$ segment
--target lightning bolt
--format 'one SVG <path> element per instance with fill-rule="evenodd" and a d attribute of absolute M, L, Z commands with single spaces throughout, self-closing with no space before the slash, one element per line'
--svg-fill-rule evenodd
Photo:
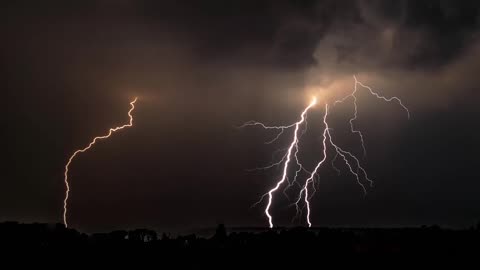
<path fill-rule="evenodd" d="M 335 101 L 333 105 L 337 105 L 338 103 L 342 103 L 349 98 L 352 98 L 353 102 L 354 112 L 353 116 L 349 120 L 351 132 L 358 135 L 360 139 L 361 146 L 363 151 L 364 157 L 366 157 L 366 149 L 364 140 L 364 136 L 360 130 L 355 129 L 354 125 L 354 121 L 356 121 L 358 116 L 357 95 L 356 97 L 357 89 L 358 84 L 364 88 L 368 89 L 370 94 L 379 99 L 381 99 L 387 102 L 391 102 L 394 101 L 398 102 L 401 107 L 407 112 L 408 120 L 410 117 L 410 113 L 408 109 L 402 102 L 398 97 L 394 97 L 388 98 L 384 97 L 373 91 L 371 87 L 365 85 L 358 81 L 355 75 L 353 75 L 354 81 L 355 79 L 354 90 L 350 94 L 341 99 Z"/>
<path fill-rule="evenodd" d="M 135 103 L 137 100 L 136 96 L 135 99 L 130 102 L 131 107 L 128 113 L 129 119 L 129 123 L 124 125 L 113 128 L 110 128 L 108 134 L 106 135 L 95 137 L 85 148 L 77 150 L 71 155 L 65 167 L 64 176 L 64 181 L 66 188 L 64 203 L 63 219 L 65 227 L 68 227 L 67 219 L 68 201 L 69 196 L 70 188 L 68 177 L 69 167 L 75 157 L 80 153 L 86 152 L 88 150 L 99 140 L 102 140 L 108 138 L 115 132 L 133 126 L 133 118 L 132 113 L 135 108 Z"/>
<path fill-rule="evenodd" d="M 273 195 L 285 181 L 289 183 L 283 192 L 287 197 L 286 190 L 295 184 L 299 185 L 300 189 L 297 199 L 292 205 L 296 206 L 297 214 L 294 218 L 301 215 L 302 210 L 299 205 L 303 197 L 304 207 L 307 209 L 306 218 L 308 226 L 312 226 L 310 218 L 311 211 L 310 204 L 310 200 L 316 192 L 315 182 L 318 178 L 318 174 L 320 169 L 327 159 L 327 154 L 328 144 L 332 147 L 335 153 L 331 161 L 332 168 L 340 175 L 340 171 L 334 164 L 338 157 L 342 159 L 351 174 L 355 177 L 356 181 L 366 195 L 368 190 L 362 180 L 367 181 L 370 187 L 373 187 L 373 181 L 362 166 L 358 157 L 351 152 L 344 149 L 334 142 L 331 129 L 328 123 L 329 107 L 328 103 L 325 103 L 325 111 L 323 119 L 323 157 L 317 164 L 314 169 L 310 172 L 301 164 L 298 157 L 299 147 L 299 140 L 306 131 L 306 127 L 300 135 L 297 135 L 302 124 L 307 124 L 306 117 L 307 111 L 316 104 L 316 98 L 305 108 L 301 115 L 300 120 L 290 125 L 282 126 L 268 126 L 256 121 L 249 121 L 240 127 L 253 126 L 259 126 L 267 130 L 278 130 L 277 135 L 271 140 L 265 143 L 269 144 L 278 140 L 285 130 L 295 127 L 293 138 L 287 151 L 283 157 L 279 161 L 258 169 L 266 170 L 283 164 L 283 174 L 274 187 L 261 196 L 260 200 L 256 202 L 253 207 L 261 202 L 268 196 L 268 201 L 265 211 L 271 229 L 273 226 L 273 219 L 270 213 L 270 209 L 273 201 Z M 410 118 L 410 113 L 408 109 L 398 97 L 392 97 L 388 98 L 377 93 L 370 87 L 357 80 L 356 76 L 353 76 L 355 82 L 353 91 L 346 96 L 333 102 L 333 106 L 344 102 L 350 98 L 353 100 L 353 116 L 349 119 L 350 131 L 359 137 L 364 157 L 366 157 L 366 150 L 363 133 L 356 128 L 354 123 L 358 117 L 357 93 L 360 86 L 365 89 L 373 96 L 386 102 L 396 102 L 406 111 L 408 119 Z M 288 170 L 291 162 L 292 156 L 295 161 L 294 165 L 298 168 L 295 172 L 293 180 L 290 182 L 288 178 Z M 297 178 L 302 171 L 310 175 L 306 179 L 303 185 L 298 184 Z"/>
<path fill-rule="evenodd" d="M 301 190 L 298 199 L 295 203 L 295 204 L 297 208 L 297 214 L 298 212 L 298 204 L 302 196 L 302 193 L 305 193 L 304 198 L 305 205 L 307 209 L 307 222 L 309 227 L 311 227 L 310 214 L 310 206 L 308 188 L 309 184 L 313 183 L 315 175 L 316 175 L 318 170 L 325 161 L 326 161 L 327 157 L 327 147 L 326 143 L 327 139 L 327 136 L 330 137 L 329 130 L 328 121 L 327 123 L 328 109 L 328 104 L 325 104 L 325 112 L 323 120 L 324 125 L 323 138 L 323 156 L 322 160 L 318 163 L 308 178 L 306 179 L 305 184 Z M 314 188 L 315 188 L 313 184 L 312 186 Z"/>
<path fill-rule="evenodd" d="M 262 123 L 254 121 L 250 121 L 239 127 L 254 126 L 259 126 L 263 128 L 268 130 L 272 129 L 280 131 L 274 139 L 275 140 L 266 143 L 270 143 L 278 139 L 283 132 L 287 129 L 294 127 L 293 138 L 288 148 L 286 153 L 279 162 L 273 164 L 266 167 L 269 168 L 277 165 L 284 162 L 283 171 L 282 177 L 278 181 L 276 185 L 261 197 L 261 198 L 255 205 L 261 202 L 264 197 L 268 196 L 268 203 L 265 210 L 265 213 L 268 218 L 270 227 L 271 229 L 273 225 L 272 217 L 270 213 L 270 208 L 272 204 L 273 198 L 273 193 L 279 189 L 282 184 L 286 181 L 288 182 L 287 176 L 288 170 L 289 165 L 292 158 L 292 152 L 296 163 L 299 167 L 295 174 L 295 178 L 292 182 L 296 181 L 298 174 L 303 168 L 297 156 L 298 152 L 298 146 L 299 138 L 302 134 L 298 135 L 301 124 L 306 123 L 306 117 L 308 110 L 316 104 L 316 98 L 313 98 L 310 104 L 305 108 L 301 114 L 300 119 L 296 122 L 290 125 L 284 126 L 268 126 Z M 290 183 L 289 182 L 289 186 L 294 184 Z"/>

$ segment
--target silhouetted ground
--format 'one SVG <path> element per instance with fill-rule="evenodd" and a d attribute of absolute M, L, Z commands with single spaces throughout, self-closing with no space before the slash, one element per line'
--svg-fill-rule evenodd
<path fill-rule="evenodd" d="M 36 248 L 40 249 L 57 248 L 106 248 L 110 249 L 174 250 L 225 249 L 260 249 L 264 250 L 279 249 L 287 250 L 308 248 L 320 254 L 361 254 L 419 254 L 480 254 L 480 226 L 464 230 L 443 229 L 437 226 L 414 228 L 397 228 L 393 229 L 367 228 L 363 229 L 325 228 L 309 229 L 301 227 L 288 229 L 266 230 L 259 232 L 234 232 L 228 233 L 223 224 L 218 226 L 214 235 L 210 237 L 198 237 L 194 234 L 172 237 L 164 234 L 159 237 L 155 231 L 144 229 L 139 229 L 127 231 L 114 231 L 109 233 L 85 234 L 72 229 L 67 229 L 61 224 L 20 224 L 16 222 L 5 222 L 0 224 L 0 247 L 5 248 Z"/>

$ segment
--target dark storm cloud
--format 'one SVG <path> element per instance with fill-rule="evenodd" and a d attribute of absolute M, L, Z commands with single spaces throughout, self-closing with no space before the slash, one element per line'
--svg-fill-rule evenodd
<path fill-rule="evenodd" d="M 478 34 L 478 5 L 472 2 L 464 2 L 454 5 L 450 2 L 437 2 L 423 1 L 419 3 L 408 1 L 400 1 L 393 4 L 377 1 L 358 1 L 359 21 L 340 20 L 333 23 L 318 45 L 314 54 L 318 64 L 312 67 L 309 73 L 310 84 L 318 84 L 326 88 L 333 87 L 334 91 L 351 84 L 351 75 L 356 74 L 378 89 L 388 89 L 386 93 L 403 97 L 410 103 L 422 108 L 441 107 L 451 102 L 466 91 L 470 91 L 477 77 L 468 70 L 475 70 L 477 64 L 479 43 Z"/>
<path fill-rule="evenodd" d="M 0 199 L 0 214 L 3 219 L 59 221 L 63 191 L 63 166 L 68 154 L 108 127 L 124 121 L 129 98 L 140 95 L 134 128 L 102 145 L 76 162 L 73 169 L 72 222 L 80 227 L 92 229 L 145 225 L 167 228 L 203 226 L 219 221 L 241 225 L 264 224 L 261 209 L 249 210 L 249 206 L 270 186 L 276 174 L 245 174 L 244 169 L 260 165 L 270 160 L 270 148 L 261 145 L 264 134 L 255 130 L 239 131 L 231 127 L 252 119 L 273 123 L 292 122 L 310 95 L 324 91 L 332 98 L 351 89 L 354 74 L 383 93 L 402 97 L 413 113 L 413 119 L 408 123 L 398 108 L 380 105 L 367 97 L 362 98 L 364 116 L 358 123 L 367 133 L 367 146 L 373 147 L 367 164 L 380 184 L 373 195 L 361 203 L 365 210 L 375 210 L 360 217 L 355 206 L 363 197 L 348 178 L 323 182 L 327 191 L 319 194 L 317 216 L 327 224 L 399 224 L 406 214 L 400 203 L 407 196 L 397 190 L 411 193 L 408 207 L 439 212 L 445 205 L 429 206 L 421 194 L 435 181 L 418 179 L 415 175 L 426 176 L 420 165 L 408 163 L 410 144 L 418 151 L 441 131 L 447 132 L 445 144 L 441 139 L 429 142 L 434 149 L 454 147 L 458 134 L 468 137 L 471 127 L 465 118 L 479 115 L 476 105 L 480 47 L 478 29 L 480 5 L 475 1 L 290 1 L 123 1 L 11 1 L 2 8 L 2 83 L 7 113 L 8 161 Z M 448 200 L 459 198 L 462 191 L 480 189 L 477 183 L 463 180 L 474 174 L 467 167 L 478 145 L 471 137 L 462 139 L 464 152 L 445 151 L 457 157 L 452 166 L 462 171 L 457 181 L 462 182 L 455 194 L 448 193 L 449 183 L 440 179 L 436 188 Z M 462 218 L 454 219 L 433 214 L 411 219 L 410 223 L 430 222 L 461 223 L 474 218 L 475 211 L 468 208 Z M 433 170 L 437 161 L 445 168 L 448 159 L 433 159 L 427 155 L 420 160 Z M 422 129 L 419 143 L 415 141 L 422 126 L 439 121 L 445 122 L 444 126 Z M 327 208 L 338 203 L 340 212 Z M 461 209 L 464 204 L 459 203 L 451 209 Z"/>

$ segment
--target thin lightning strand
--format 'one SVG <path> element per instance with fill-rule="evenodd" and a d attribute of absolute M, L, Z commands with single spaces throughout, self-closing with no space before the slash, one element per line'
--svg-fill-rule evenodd
<path fill-rule="evenodd" d="M 287 155 L 286 153 L 278 162 L 272 162 L 272 163 L 268 165 L 263 167 L 259 167 L 251 169 L 247 169 L 247 171 L 251 172 L 252 171 L 267 170 L 278 166 L 286 159 Z"/>
<path fill-rule="evenodd" d="M 373 187 L 373 182 L 369 177 L 356 155 L 344 149 L 335 143 L 332 134 L 332 130 L 329 126 L 327 119 L 329 114 L 329 105 L 325 103 L 325 112 L 323 120 L 324 127 L 323 134 L 323 158 L 317 164 L 313 171 L 309 172 L 300 162 L 298 157 L 299 147 L 299 140 L 306 131 L 307 126 L 306 113 L 316 102 L 315 98 L 310 105 L 302 112 L 300 120 L 293 124 L 285 126 L 267 126 L 262 123 L 254 121 L 249 121 L 240 127 L 251 126 L 260 126 L 265 129 L 279 130 L 275 137 L 265 144 L 269 144 L 278 140 L 285 130 L 295 127 L 294 136 L 288 150 L 279 161 L 265 167 L 257 169 L 269 169 L 283 164 L 283 175 L 274 188 L 261 196 L 260 200 L 253 205 L 254 206 L 263 201 L 264 198 L 268 196 L 268 202 L 265 211 L 271 229 L 273 226 L 272 217 L 269 211 L 272 204 L 273 195 L 285 181 L 289 183 L 283 191 L 286 197 L 286 191 L 295 184 L 299 186 L 300 190 L 296 201 L 291 205 L 295 205 L 297 212 L 294 219 L 302 214 L 302 209 L 307 208 L 306 218 L 309 227 L 313 226 L 310 220 L 310 200 L 316 192 L 316 188 L 315 184 L 318 183 L 318 172 L 327 159 L 327 144 L 332 146 L 335 152 L 331 164 L 335 171 L 340 175 L 340 171 L 335 165 L 336 158 L 341 157 L 349 171 L 353 175 L 365 194 L 367 193 L 366 186 L 362 183 L 362 179 L 368 182 L 370 187 Z M 407 113 L 408 118 L 410 118 L 410 113 L 408 109 L 399 98 L 394 96 L 389 98 L 382 96 L 356 79 L 353 75 L 355 82 L 354 88 L 351 93 L 341 99 L 337 100 L 333 103 L 334 106 L 345 101 L 350 98 L 353 100 L 353 116 L 349 119 L 350 131 L 359 136 L 360 141 L 364 157 L 366 157 L 366 150 L 363 133 L 355 127 L 354 123 L 358 117 L 357 93 L 359 85 L 364 88 L 368 89 L 369 93 L 375 97 L 384 101 L 389 102 L 396 101 Z M 293 154 L 295 161 L 294 165 L 298 168 L 295 172 L 292 181 L 290 181 L 287 174 Z M 302 185 L 296 181 L 302 171 L 310 175 Z M 304 123 L 305 129 L 298 136 L 299 128 Z M 300 208 L 299 204 L 303 197 L 304 201 L 304 206 Z"/>
<path fill-rule="evenodd" d="M 283 169 L 283 173 L 281 178 L 274 187 L 264 194 L 258 202 L 253 205 L 255 205 L 262 201 L 268 195 L 268 203 L 265 209 L 265 214 L 268 218 L 270 228 L 274 228 L 273 227 L 272 217 L 269 211 L 272 204 L 273 197 L 273 193 L 277 191 L 284 182 L 287 181 L 287 175 L 289 164 L 291 160 L 292 154 L 293 149 L 295 148 L 293 155 L 296 161 L 296 164 L 303 168 L 299 161 L 297 156 L 298 148 L 299 135 L 298 134 L 300 127 L 306 120 L 306 115 L 309 109 L 316 104 L 316 97 L 311 102 L 304 110 L 301 114 L 300 120 L 291 125 L 285 126 L 267 126 L 261 123 L 254 121 L 247 122 L 240 127 L 250 126 L 254 126 L 258 125 L 265 129 L 275 129 L 280 130 L 281 133 L 286 129 L 293 127 L 295 127 L 293 139 L 287 151 Z M 276 139 L 278 139 L 278 135 Z"/>
<path fill-rule="evenodd" d="M 274 138 L 269 141 L 265 142 L 265 144 L 271 144 L 277 140 L 278 140 L 285 130 L 291 128 L 295 126 L 295 123 L 287 126 L 267 126 L 264 124 L 263 123 L 251 120 L 238 127 L 238 128 L 242 128 L 250 126 L 259 126 L 263 128 L 263 129 L 267 129 L 280 130 L 280 131 Z"/>
<path fill-rule="evenodd" d="M 357 99 L 356 94 L 358 89 L 357 84 L 369 90 L 369 93 L 379 99 L 389 102 L 395 101 L 406 111 L 408 119 L 410 118 L 410 113 L 408 109 L 399 98 L 395 96 L 388 98 L 385 97 L 372 90 L 372 88 L 360 82 L 354 74 L 355 83 L 353 92 L 346 96 L 341 99 L 335 101 L 334 105 L 344 102 L 347 99 L 351 97 L 353 99 L 354 113 L 353 117 L 349 121 L 352 133 L 359 135 L 361 143 L 363 149 L 364 157 L 366 154 L 366 150 L 364 142 L 364 137 L 361 131 L 355 129 L 353 122 L 357 120 L 358 114 Z M 373 182 L 368 176 L 364 168 L 360 164 L 359 159 L 352 153 L 341 148 L 333 143 L 332 138 L 328 130 L 330 142 L 334 147 L 336 151 L 336 155 L 332 161 L 332 166 L 339 174 L 339 170 L 334 166 L 334 162 L 339 154 L 342 157 L 346 164 L 352 174 L 356 177 L 357 181 L 362 188 L 365 194 L 366 192 L 365 186 L 360 182 L 360 178 L 358 172 L 361 171 L 365 178 L 369 183 L 370 186 L 373 186 Z M 358 170 L 354 171 L 346 156 L 355 161 L 357 169 Z"/>
<path fill-rule="evenodd" d="M 305 115 L 304 122 L 305 129 L 301 132 L 300 136 L 297 138 L 297 142 L 295 145 L 295 151 L 294 153 L 295 163 L 298 168 L 295 172 L 294 178 L 293 178 L 292 182 L 290 182 L 284 190 L 283 193 L 288 197 L 286 194 L 286 190 L 287 190 L 296 183 L 297 183 L 297 179 L 299 175 L 300 172 L 305 172 L 309 174 L 312 173 L 307 170 L 304 167 L 301 163 L 298 157 L 299 148 L 298 143 L 298 142 L 302 136 L 306 133 L 306 127 L 308 124 L 307 119 L 307 115 Z"/>
<path fill-rule="evenodd" d="M 323 118 L 325 127 L 323 135 L 323 142 L 324 158 L 318 163 L 311 176 L 306 181 L 304 187 L 300 192 L 299 198 L 296 203 L 297 211 L 298 213 L 298 204 L 303 193 L 305 193 L 304 197 L 305 205 L 307 209 L 307 222 L 309 227 L 311 227 L 310 214 L 310 205 L 308 191 L 308 185 L 314 181 L 313 178 L 320 166 L 322 165 L 326 158 L 326 139 L 328 134 L 329 142 L 334 148 L 336 153 L 331 163 L 333 168 L 339 173 L 340 171 L 334 166 L 334 162 L 338 156 L 341 156 L 349 170 L 355 177 L 358 183 L 366 195 L 366 188 L 360 180 L 359 171 L 363 173 L 365 180 L 369 182 L 370 186 L 373 186 L 373 181 L 368 176 L 367 171 L 361 166 L 357 157 L 350 152 L 343 149 L 334 143 L 332 137 L 330 129 L 327 122 L 328 110 L 328 104 L 326 104 L 324 119 Z M 386 98 L 373 91 L 370 87 L 363 84 L 357 80 L 356 76 L 353 76 L 355 81 L 355 85 L 352 93 L 341 99 L 334 102 L 334 105 L 343 102 L 350 97 L 353 99 L 354 111 L 353 117 L 349 120 L 351 132 L 359 135 L 361 144 L 363 151 L 365 157 L 366 151 L 363 134 L 354 128 L 354 122 L 358 116 L 357 98 L 355 95 L 357 91 L 357 84 L 369 90 L 370 94 L 389 103 L 394 100 L 398 102 L 401 107 L 407 112 L 407 117 L 410 118 L 410 113 L 408 109 L 398 97 Z M 354 171 L 347 157 L 347 156 L 355 161 L 357 170 Z"/>
<path fill-rule="evenodd" d="M 327 119 L 328 115 L 328 104 L 325 104 L 325 112 L 323 120 L 324 125 L 323 138 L 323 158 L 317 165 L 310 176 L 305 182 L 305 184 L 301 190 L 298 198 L 296 202 L 297 211 L 298 213 L 298 204 L 301 199 L 303 193 L 304 197 L 305 206 L 307 209 L 307 214 L 306 218 L 309 227 L 311 227 L 310 214 L 310 204 L 309 200 L 315 192 L 315 188 L 313 184 L 314 178 L 322 164 L 326 161 L 327 155 L 326 148 L 327 150 L 327 136 L 330 144 L 335 148 L 336 156 L 340 155 L 343 159 L 349 170 L 355 177 L 358 183 L 362 188 L 366 195 L 366 190 L 365 186 L 361 183 L 359 174 L 358 173 L 359 169 L 363 173 L 366 180 L 373 186 L 373 181 L 369 178 L 365 170 L 360 164 L 359 160 L 351 153 L 342 149 L 337 145 L 333 142 L 331 132 L 328 123 Z M 347 157 L 347 156 L 354 160 L 355 160 L 357 169 L 355 172 Z M 311 183 L 314 190 L 310 196 L 308 187 Z"/>
<path fill-rule="evenodd" d="M 357 158 L 351 153 L 347 151 L 344 150 L 334 143 L 331 135 L 330 130 L 327 130 L 328 135 L 330 144 L 334 147 L 335 151 L 342 157 L 349 170 L 355 177 L 357 181 L 357 182 L 361 187 L 365 194 L 367 193 L 366 189 L 363 183 L 361 183 L 359 174 L 355 171 L 353 170 L 352 166 L 346 156 L 347 155 L 349 156 L 356 161 L 358 170 L 359 169 L 363 171 L 361 172 L 365 172 L 365 170 L 361 167 L 359 162 Z M 367 178 L 370 183 L 373 183 L 368 177 Z"/>
<path fill-rule="evenodd" d="M 355 81 L 355 83 L 353 92 L 341 99 L 334 102 L 334 105 L 344 102 L 347 99 L 351 97 L 353 100 L 354 112 L 353 116 L 349 120 L 350 128 L 352 133 L 356 134 L 359 136 L 361 145 L 363 152 L 364 157 L 366 157 L 366 149 L 362 132 L 359 130 L 355 129 L 354 125 L 354 121 L 357 120 L 358 115 L 357 98 L 355 94 L 356 94 L 357 90 L 357 83 L 356 78 L 354 75 Z"/>
<path fill-rule="evenodd" d="M 376 98 L 381 99 L 387 102 L 390 102 L 395 101 L 406 111 L 408 119 L 410 119 L 410 113 L 408 109 L 403 103 L 399 97 L 394 96 L 390 98 L 387 98 L 378 94 L 379 93 L 374 92 L 371 87 L 365 85 L 359 81 L 357 79 L 355 75 L 354 76 L 356 86 L 358 84 L 367 89 L 368 89 L 371 94 L 376 97 Z"/>
<path fill-rule="evenodd" d="M 371 87 L 365 85 L 358 80 L 355 75 L 353 75 L 355 82 L 354 86 L 354 90 L 348 95 L 341 99 L 334 102 L 334 106 L 339 103 L 343 103 L 346 99 L 351 98 L 353 99 L 354 113 L 353 117 L 349 119 L 350 128 L 352 133 L 356 134 L 359 136 L 364 156 L 366 156 L 366 149 L 364 140 L 364 136 L 360 130 L 355 129 L 354 125 L 354 121 L 356 121 L 358 116 L 357 95 L 356 97 L 357 90 L 357 86 L 359 85 L 369 90 L 370 94 L 374 96 L 379 99 L 381 99 L 387 102 L 391 102 L 394 101 L 398 102 L 401 107 L 407 112 L 408 120 L 410 117 L 410 113 L 408 109 L 399 98 L 394 96 L 390 98 L 387 98 L 381 95 L 374 91 L 373 91 Z"/>
<path fill-rule="evenodd" d="M 85 152 L 91 148 L 98 140 L 102 140 L 108 138 L 115 132 L 119 130 L 133 126 L 133 118 L 132 113 L 135 108 L 134 104 L 138 100 L 136 98 L 130 102 L 131 107 L 128 113 L 129 119 L 129 123 L 115 128 L 110 128 L 107 135 L 95 137 L 89 144 L 88 146 L 82 149 L 76 150 L 69 159 L 65 166 L 64 179 L 66 190 L 64 202 L 64 206 L 63 219 L 65 227 L 68 227 L 67 218 L 67 206 L 69 195 L 70 190 L 70 186 L 68 181 L 68 177 L 69 167 L 74 158 L 78 155 L 77 154 Z"/>
<path fill-rule="evenodd" d="M 351 129 L 351 132 L 358 135 L 360 139 L 361 145 L 363 150 L 363 154 L 365 158 L 366 156 L 366 149 L 364 139 L 364 137 L 361 131 L 356 129 L 355 130 L 354 124 L 353 122 L 357 119 L 358 115 L 357 99 L 356 96 L 352 95 L 354 102 L 353 101 L 354 107 L 354 115 L 349 121 Z M 357 85 L 355 83 L 355 92 L 356 90 Z"/>
<path fill-rule="evenodd" d="M 297 142 L 294 147 L 295 147 L 294 155 L 295 163 L 298 168 L 295 172 L 293 179 L 291 182 L 287 176 L 285 179 L 288 183 L 283 191 L 283 193 L 288 200 L 290 199 L 286 192 L 290 188 L 295 185 L 301 186 L 297 181 L 300 173 L 303 172 L 308 174 L 312 174 L 303 166 L 298 157 L 299 148 L 298 146 L 298 142 L 302 136 L 306 133 L 308 124 L 307 119 L 306 113 L 303 120 L 304 128 L 297 137 Z M 268 126 L 260 122 L 250 120 L 237 128 L 242 128 L 250 126 L 259 126 L 264 129 L 277 130 L 281 130 L 277 134 L 272 140 L 265 142 L 265 144 L 271 144 L 278 140 L 284 132 L 286 130 L 295 127 L 297 123 L 292 124 L 283 126 Z M 288 156 L 291 152 L 288 152 L 288 148 L 284 148 L 282 149 L 277 149 L 274 153 L 281 151 L 286 151 L 283 155 L 280 160 L 275 162 L 273 161 L 268 165 L 262 167 L 258 167 L 251 169 L 247 169 L 248 172 L 263 170 L 267 170 L 279 166 L 286 160 Z M 260 203 L 261 203 L 267 194 L 265 194 L 256 202 L 251 206 L 254 207 Z M 298 130 L 296 132 L 298 135 Z"/>
<path fill-rule="evenodd" d="M 329 128 L 328 123 L 326 120 L 328 115 L 328 104 L 325 104 L 325 114 L 323 120 L 325 126 L 323 134 L 323 158 L 316 166 L 312 172 L 309 178 L 308 177 L 303 188 L 300 192 L 300 195 L 297 202 L 296 203 L 297 211 L 298 209 L 298 203 L 301 198 L 303 192 L 305 193 L 304 198 L 305 203 L 307 210 L 307 222 L 309 227 L 313 226 L 312 225 L 310 221 L 310 205 L 308 191 L 308 185 L 314 181 L 314 178 L 317 173 L 318 170 L 325 161 L 327 157 L 327 150 L 326 144 L 327 136 Z M 315 189 L 314 185 L 311 186 Z"/>
<path fill-rule="evenodd" d="M 338 154 L 337 152 L 331 162 L 331 165 L 332 167 L 337 173 L 339 176 L 341 173 L 341 171 L 335 166 L 335 162 L 338 156 Z"/>

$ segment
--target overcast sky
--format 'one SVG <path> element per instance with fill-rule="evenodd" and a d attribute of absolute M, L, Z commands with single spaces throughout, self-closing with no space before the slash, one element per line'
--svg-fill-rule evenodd
<path fill-rule="evenodd" d="M 360 160 L 375 183 L 366 196 L 343 165 L 340 177 L 329 165 L 321 171 L 317 193 L 313 199 L 311 219 L 315 226 L 412 226 L 427 224 L 467 227 L 480 219 L 480 184 L 477 164 L 479 121 L 480 46 L 478 1 L 333 1 L 205 1 L 83 1 L 77 2 L 49 1 L 11 1 L 0 8 L 2 42 L 0 46 L 5 151 L 0 188 L 0 220 L 17 220 L 25 222 L 62 222 L 64 187 L 63 170 L 69 156 L 77 149 L 85 147 L 92 138 L 128 121 L 129 101 L 138 95 L 133 127 L 116 134 L 75 159 L 70 172 L 69 224 L 84 231 L 112 230 L 118 228 L 145 227 L 174 231 L 213 226 L 222 221 L 228 226 L 266 226 L 265 203 L 249 208 L 278 181 L 282 168 L 261 172 L 246 170 L 271 163 L 273 151 L 287 147 L 292 134 L 287 132 L 275 144 L 265 145 L 276 134 L 257 128 L 234 128 L 251 119 L 274 125 L 294 123 L 312 96 L 318 96 L 320 104 L 329 103 L 353 90 L 354 76 L 383 95 L 400 97 L 411 113 L 410 120 L 398 104 L 381 102 L 362 90 L 358 96 L 358 120 L 355 126 L 364 133 L 368 157 Z M 302 139 L 300 157 L 309 170 L 322 158 L 321 142 L 323 106 L 317 106 L 308 113 L 308 131 Z M 361 156 L 358 138 L 349 132 L 348 121 L 354 111 L 350 101 L 332 109 L 330 121 L 340 145 Z M 304 225 L 304 219 L 290 223 L 295 211 L 284 196 L 279 196 L 272 208 L 277 225 Z"/>

